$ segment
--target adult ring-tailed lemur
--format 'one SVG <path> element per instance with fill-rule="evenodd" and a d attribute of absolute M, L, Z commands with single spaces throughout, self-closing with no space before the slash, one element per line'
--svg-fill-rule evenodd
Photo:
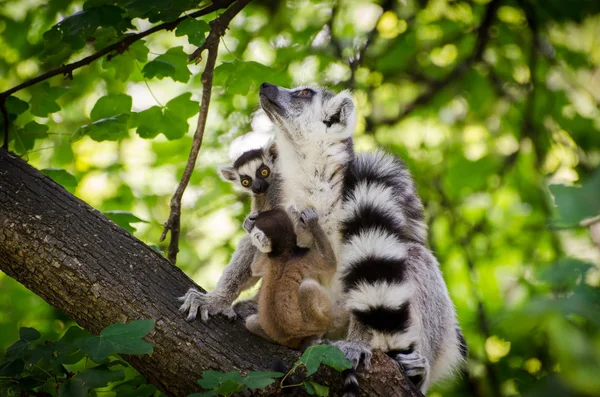
<path fill-rule="evenodd" d="M 462 365 L 466 354 L 466 348 L 453 306 L 436 259 L 426 247 L 426 227 L 423 217 L 423 208 L 410 175 L 402 162 L 394 157 L 383 153 L 354 153 L 352 140 L 356 118 L 354 104 L 348 93 L 335 94 L 320 88 L 303 87 L 290 90 L 264 83 L 260 87 L 260 104 L 277 128 L 277 137 L 279 189 L 273 191 L 272 197 L 281 201 L 286 208 L 291 205 L 301 208 L 314 207 L 321 220 L 321 225 L 330 239 L 338 260 L 338 269 L 330 290 L 333 300 L 343 299 L 351 316 L 346 340 L 334 342 L 356 366 L 361 360 L 365 368 L 370 367 L 371 349 L 380 349 L 395 359 L 423 392 L 434 382 L 450 376 Z M 186 294 L 183 308 L 190 311 L 190 318 L 200 308 L 204 320 L 215 314 L 234 315 L 231 304 L 251 277 L 250 267 L 256 251 L 250 242 L 242 240 L 214 291 L 203 295 L 193 289 Z"/>

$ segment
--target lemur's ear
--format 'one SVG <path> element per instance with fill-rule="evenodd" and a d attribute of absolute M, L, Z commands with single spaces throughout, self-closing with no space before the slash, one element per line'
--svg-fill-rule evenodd
<path fill-rule="evenodd" d="M 271 139 L 268 143 L 267 148 L 266 146 L 266 151 L 271 160 L 274 161 L 278 158 L 278 151 L 277 146 L 275 140 Z"/>
<path fill-rule="evenodd" d="M 233 182 L 237 180 L 237 171 L 234 167 L 230 166 L 221 166 L 217 169 L 219 170 L 219 174 L 223 180 L 229 182 Z"/>
<path fill-rule="evenodd" d="M 330 100 L 326 110 L 323 122 L 328 128 L 335 124 L 341 124 L 346 125 L 350 123 L 354 117 L 354 103 L 347 92 L 342 92 Z"/>

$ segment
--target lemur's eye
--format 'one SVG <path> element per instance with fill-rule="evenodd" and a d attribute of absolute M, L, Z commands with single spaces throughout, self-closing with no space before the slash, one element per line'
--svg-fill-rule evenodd
<path fill-rule="evenodd" d="M 264 166 L 263 167 L 260 171 L 260 175 L 264 177 L 268 177 L 270 175 L 270 171 L 268 167 Z"/>
<path fill-rule="evenodd" d="M 250 186 L 251 182 L 250 178 L 246 177 L 243 177 L 241 180 L 241 182 L 242 186 L 246 187 Z"/>
<path fill-rule="evenodd" d="M 308 89 L 302 89 L 304 90 L 297 91 L 295 94 L 296 96 L 301 97 L 310 96 L 312 94 L 312 90 Z"/>

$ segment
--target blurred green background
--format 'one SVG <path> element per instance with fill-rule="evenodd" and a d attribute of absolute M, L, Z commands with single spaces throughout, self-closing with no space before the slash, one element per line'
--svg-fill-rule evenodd
<path fill-rule="evenodd" d="M 600 396 L 600 253 L 587 227 L 578 226 L 582 219 L 599 214 L 600 200 L 600 72 L 600 2 L 596 0 L 503 1 L 417 0 L 376 2 L 359 0 L 321 1 L 298 0 L 251 2 L 233 21 L 220 46 L 206 133 L 192 181 L 185 194 L 178 265 L 205 289 L 212 290 L 242 234 L 241 224 L 250 204 L 217 176 L 216 166 L 228 162 L 228 143 L 245 132 L 266 128 L 259 114 L 257 87 L 263 81 L 289 86 L 315 83 L 337 90 L 351 88 L 358 108 L 357 151 L 381 147 L 403 158 L 412 172 L 425 205 L 430 232 L 430 246 L 439 259 L 470 349 L 467 375 L 432 389 L 429 396 Z M 109 60 L 105 57 L 74 72 L 72 81 L 59 76 L 16 93 L 7 102 L 10 124 L 10 149 L 49 175 L 86 202 L 109 215 L 143 241 L 164 251 L 167 245 L 158 241 L 171 197 L 185 166 L 195 126 L 204 63 L 186 65 L 185 59 L 203 40 L 209 25 L 190 20 L 175 31 L 159 31 Z M 5 90 L 64 63 L 80 59 L 135 31 L 141 31 L 209 4 L 192 0 L 140 1 L 1 0 L 0 5 L 0 90 Z M 54 341 L 72 321 L 4 274 L 0 274 L 0 353 L 18 338 L 18 326 L 34 327 Z M 577 188 L 547 187 L 552 184 L 584 186 Z M 214 13 L 201 19 L 207 22 L 216 17 Z M 57 27 L 52 25 L 76 13 Z"/>

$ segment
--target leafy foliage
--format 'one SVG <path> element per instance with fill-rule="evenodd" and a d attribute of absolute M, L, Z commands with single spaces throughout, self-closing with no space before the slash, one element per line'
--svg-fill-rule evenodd
<path fill-rule="evenodd" d="M 433 389 L 436 397 L 509 395 L 586 396 L 598 394 L 598 298 L 600 257 L 581 221 L 598 215 L 598 168 L 600 164 L 600 103 L 598 35 L 599 1 L 434 1 L 376 2 L 370 0 L 251 2 L 231 24 L 220 44 L 208 120 L 199 159 L 183 202 L 182 232 L 178 264 L 208 290 L 234 250 L 248 206 L 217 174 L 215 167 L 228 161 L 227 146 L 234 137 L 264 124 L 254 113 L 258 105 L 257 87 L 264 81 L 285 86 L 316 83 L 337 90 L 352 88 L 358 114 L 356 150 L 384 149 L 402 158 L 412 173 L 424 203 L 430 234 L 429 245 L 438 257 L 470 349 L 467 378 Z M 2 91 L 62 65 L 74 62 L 142 31 L 182 18 L 181 23 L 110 51 L 91 64 L 4 96 L 8 123 L 0 116 L 0 139 L 8 126 L 9 148 L 157 250 L 166 249 L 159 239 L 178 177 L 182 174 L 192 141 L 190 124 L 195 124 L 204 63 L 188 65 L 186 56 L 204 41 L 214 13 L 195 19 L 188 17 L 207 3 L 194 0 L 127 0 L 50 1 L 42 4 L 9 0 L 0 8 L 0 83 Z M 83 351 L 64 340 L 64 354 L 40 349 L 38 341 L 17 336 L 17 324 L 35 328 L 54 338 L 84 338 L 70 328 L 71 321 L 7 276 L 0 274 L 0 345 L 4 351 L 17 339 L 0 371 L 23 374 L 18 387 L 35 386 L 34 375 L 27 375 L 27 359 L 15 352 L 35 350 L 46 368 L 81 359 Z M 147 393 L 150 386 L 125 380 L 118 393 Z M 487 26 L 478 29 L 491 5 L 498 5 Z M 322 394 L 309 380 L 304 387 Z M 481 57 L 473 57 L 478 44 L 482 46 Z"/>
<path fill-rule="evenodd" d="M 280 389 L 303 386 L 308 394 L 326 397 L 330 394 L 328 387 L 312 381 L 305 381 L 300 384 L 284 385 L 284 380 L 300 368 L 305 368 L 307 377 L 313 375 L 321 365 L 328 366 L 340 372 L 353 366 L 337 347 L 329 345 L 318 345 L 307 348 L 301 357 L 286 374 L 278 372 L 260 371 L 250 372 L 244 379 L 238 372 L 234 371 L 225 373 L 216 371 L 204 371 L 202 379 L 198 380 L 198 384 L 209 391 L 202 393 L 195 393 L 188 397 L 229 396 L 234 393 L 264 388 L 275 382 L 277 378 L 281 378 Z"/>
<path fill-rule="evenodd" d="M 133 354 L 144 354 L 152 352 L 152 345 L 140 339 L 149 333 L 154 326 L 154 320 L 139 320 L 126 324 L 117 324 L 106 327 L 98 336 L 92 336 L 86 331 L 76 326 L 71 326 L 57 342 L 40 342 L 41 334 L 33 328 L 22 327 L 19 331 L 20 339 L 9 347 L 0 366 L 0 389 L 3 396 L 14 396 L 44 393 L 43 395 L 65 397 L 87 397 L 91 391 L 109 386 L 118 396 L 143 396 L 148 397 L 156 393 L 156 387 L 147 384 L 143 378 L 139 376 L 120 383 L 116 383 L 126 379 L 125 369 L 131 368 L 116 355 L 120 353 Z"/>

